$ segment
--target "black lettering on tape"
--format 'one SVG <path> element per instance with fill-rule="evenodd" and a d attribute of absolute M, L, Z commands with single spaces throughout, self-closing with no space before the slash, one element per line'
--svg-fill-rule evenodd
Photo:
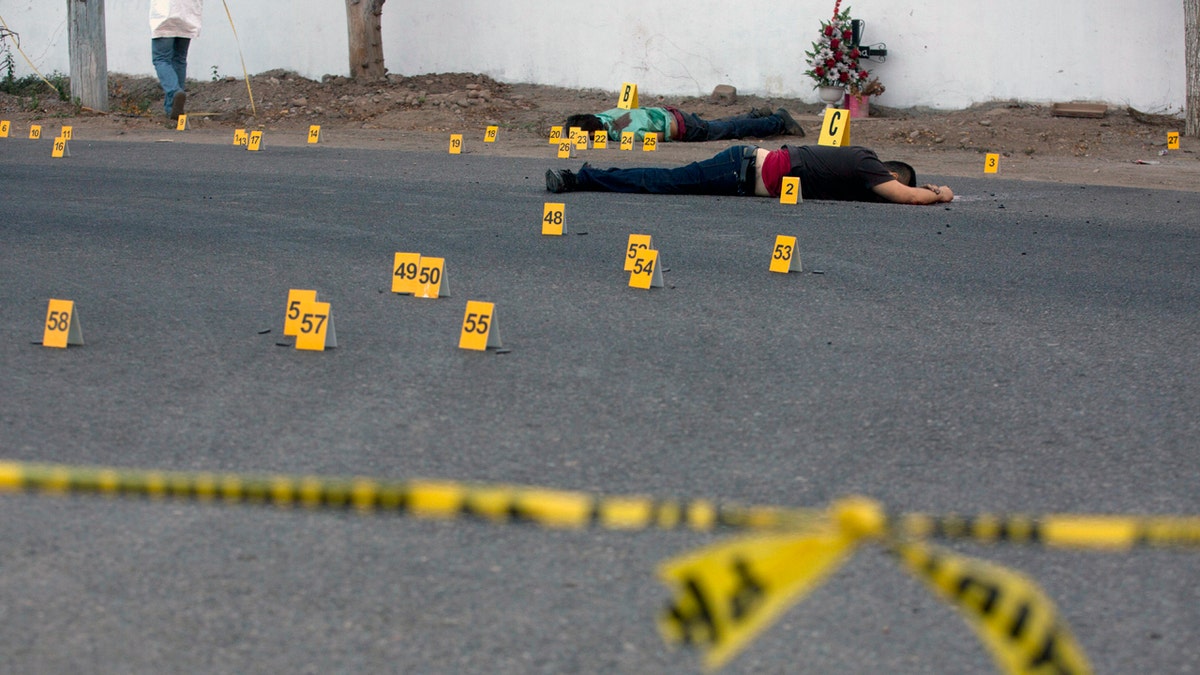
<path fill-rule="evenodd" d="M 739 585 L 730 602 L 730 614 L 733 619 L 738 620 L 744 618 L 759 606 L 766 594 L 766 590 L 760 581 L 754 578 L 745 559 L 738 556 L 733 563 L 733 570 L 738 579 Z"/>
<path fill-rule="evenodd" d="M 1064 663 L 1057 651 L 1058 627 L 1054 626 L 1047 635 L 1041 649 L 1030 661 L 1028 665 L 1030 671 L 1040 670 L 1049 667 L 1046 672 L 1057 673 L 1061 675 L 1070 675 L 1074 672 L 1068 663 Z"/>
<path fill-rule="evenodd" d="M 957 597 L 966 605 L 968 601 L 967 595 L 973 592 L 977 596 L 981 596 L 976 609 L 985 616 L 990 615 L 995 608 L 1001 592 L 998 586 L 980 581 L 968 574 L 959 579 L 957 586 Z"/>
<path fill-rule="evenodd" d="M 1022 602 L 1015 615 L 1009 629 L 1009 637 L 1014 640 L 1018 640 L 1024 632 L 1030 612 L 1030 607 L 1027 601 Z"/>
<path fill-rule="evenodd" d="M 718 643 L 720 636 L 708 603 L 698 581 L 693 577 L 688 576 L 684 581 L 685 595 L 667 609 L 669 617 L 678 627 L 683 644 Z M 689 601 L 688 606 L 684 607 L 685 601 Z"/>

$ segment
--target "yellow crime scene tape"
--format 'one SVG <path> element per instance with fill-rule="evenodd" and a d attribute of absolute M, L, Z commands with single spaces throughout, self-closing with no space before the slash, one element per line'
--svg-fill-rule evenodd
<path fill-rule="evenodd" d="M 1075 514 L 943 516 L 915 513 L 890 516 L 879 503 L 859 496 L 842 499 L 823 509 L 727 504 L 704 500 L 666 500 L 643 496 L 608 496 L 536 487 L 428 480 L 387 481 L 370 478 L 141 470 L 0 461 L 0 491 L 137 497 L 242 504 L 390 512 L 428 518 L 470 518 L 493 523 L 523 523 L 552 528 L 600 528 L 617 530 L 686 529 L 704 532 L 743 531 L 741 535 L 664 561 L 658 574 L 675 593 L 658 622 L 664 641 L 700 649 L 706 668 L 720 668 L 851 558 L 860 544 L 875 542 L 894 554 L 902 567 L 963 614 L 1004 673 L 1090 673 L 1088 660 L 1057 613 L 1054 604 L 1033 581 L 1009 569 L 934 546 L 931 539 L 1001 542 L 1099 550 L 1125 550 L 1137 547 L 1200 548 L 1200 516 L 1116 516 Z"/>
<path fill-rule="evenodd" d="M 31 60 L 25 53 L 21 47 L 19 36 L 10 29 L 6 21 L 0 15 L 0 24 L 3 28 L 3 34 L 0 39 L 4 39 L 11 38 L 17 50 L 25 60 L 28 65 L 35 74 L 61 98 L 62 94 L 55 85 L 50 82 L 36 67 Z"/>
<path fill-rule="evenodd" d="M 240 45 L 240 40 L 238 36 L 236 27 L 234 23 L 230 9 L 226 0 L 221 0 L 234 36 L 237 47 L 250 102 L 252 114 L 257 119 L 257 113 L 248 73 Z"/>

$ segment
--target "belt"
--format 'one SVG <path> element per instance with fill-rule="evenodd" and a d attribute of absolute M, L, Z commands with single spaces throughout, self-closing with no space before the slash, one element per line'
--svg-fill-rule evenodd
<path fill-rule="evenodd" d="M 753 146 L 746 146 L 740 165 L 738 177 L 738 196 L 755 195 L 756 169 L 756 154 L 757 148 Z"/>

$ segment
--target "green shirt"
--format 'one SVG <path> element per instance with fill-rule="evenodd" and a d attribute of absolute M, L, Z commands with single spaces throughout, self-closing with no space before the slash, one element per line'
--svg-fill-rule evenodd
<path fill-rule="evenodd" d="M 672 113 L 664 108 L 648 108 L 622 109 L 618 108 L 602 112 L 595 115 L 604 123 L 610 140 L 619 142 L 622 131 L 635 131 L 635 142 L 641 142 L 646 133 L 659 133 L 659 141 L 670 141 L 670 128 L 673 117 Z"/>

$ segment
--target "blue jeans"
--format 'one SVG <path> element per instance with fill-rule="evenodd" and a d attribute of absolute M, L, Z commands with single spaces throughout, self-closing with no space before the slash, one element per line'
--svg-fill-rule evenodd
<path fill-rule="evenodd" d="M 692 113 L 682 113 L 685 129 L 682 142 L 697 142 L 749 138 L 764 138 L 783 134 L 785 129 L 783 119 L 774 114 L 757 118 L 745 115 L 714 120 L 704 120 Z"/>
<path fill-rule="evenodd" d="M 576 174 L 578 189 L 583 190 L 634 193 L 731 195 L 744 194 L 741 172 L 743 159 L 747 153 L 753 153 L 755 146 L 732 146 L 709 159 L 674 168 L 639 168 L 598 170 L 586 164 Z"/>
<path fill-rule="evenodd" d="M 158 78 L 165 95 L 164 108 L 165 113 L 170 117 L 172 104 L 175 93 L 185 89 L 187 55 L 190 42 L 189 38 L 168 37 L 164 38 L 152 38 L 152 60 Z"/>

